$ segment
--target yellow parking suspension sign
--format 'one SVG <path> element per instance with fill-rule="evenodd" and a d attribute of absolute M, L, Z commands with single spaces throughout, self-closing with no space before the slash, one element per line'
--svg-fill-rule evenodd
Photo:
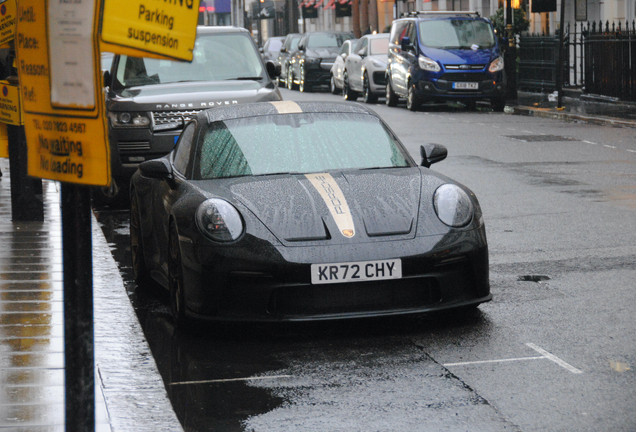
<path fill-rule="evenodd" d="M 17 9 L 17 0 L 5 0 L 0 2 L 0 45 L 3 45 L 10 41 L 14 38 L 15 26 L 15 20 Z"/>
<path fill-rule="evenodd" d="M 27 142 L 28 174 L 35 177 L 90 185 L 107 186 L 110 181 L 110 153 L 108 144 L 99 64 L 100 58 L 96 25 L 99 15 L 98 0 L 64 2 L 49 0 L 19 0 L 15 41 L 20 92 L 24 115 L 24 123 Z"/>
<path fill-rule="evenodd" d="M 162 57 L 173 59 L 191 61 L 193 57 L 193 53 L 200 0 L 103 0 L 101 38 L 102 50 L 116 53 L 143 56 Z M 142 51 L 136 53 L 125 48 Z"/>

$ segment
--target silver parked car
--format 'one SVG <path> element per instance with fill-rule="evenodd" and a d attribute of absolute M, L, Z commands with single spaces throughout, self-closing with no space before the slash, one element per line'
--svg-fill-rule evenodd
<path fill-rule="evenodd" d="M 366 35 L 359 39 L 352 52 L 345 58 L 345 70 L 343 80 L 343 95 L 346 100 L 356 100 L 361 94 L 365 103 L 372 103 L 376 102 L 379 96 L 385 93 L 386 82 L 385 75 L 388 57 L 389 33 Z"/>
<path fill-rule="evenodd" d="M 358 40 L 359 39 L 352 39 L 344 42 L 339 53 L 338 54 L 331 69 L 330 89 L 332 94 L 337 94 L 342 92 L 346 56 L 350 55 Z"/>

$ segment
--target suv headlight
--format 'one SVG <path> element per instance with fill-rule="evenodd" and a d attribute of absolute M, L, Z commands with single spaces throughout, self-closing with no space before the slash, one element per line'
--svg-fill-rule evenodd
<path fill-rule="evenodd" d="M 504 61 L 502 57 L 498 57 L 490 64 L 489 68 L 489 72 L 494 73 L 500 71 L 504 69 Z"/>
<path fill-rule="evenodd" d="M 108 116 L 113 127 L 148 127 L 151 123 L 147 113 L 141 112 L 108 112 Z"/>
<path fill-rule="evenodd" d="M 244 226 L 243 221 L 237 209 L 225 200 L 217 199 L 212 198 L 207 200 L 200 204 L 196 212 L 195 220 L 198 228 L 204 236 L 214 241 L 223 242 L 230 242 L 238 239 L 244 231 Z"/>
<path fill-rule="evenodd" d="M 452 227 L 462 227 L 468 225 L 472 219 L 474 211 L 472 201 L 466 192 L 458 186 L 451 184 L 445 184 L 437 188 L 434 195 L 434 208 L 439 219 L 445 224 Z"/>
<path fill-rule="evenodd" d="M 418 61 L 419 67 L 423 70 L 434 72 L 438 72 L 441 71 L 441 68 L 437 62 L 429 58 L 422 55 L 418 56 Z"/>

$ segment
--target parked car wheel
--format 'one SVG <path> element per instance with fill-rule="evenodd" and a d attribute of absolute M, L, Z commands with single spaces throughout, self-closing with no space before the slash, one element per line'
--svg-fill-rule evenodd
<path fill-rule="evenodd" d="M 289 90 L 293 90 L 294 89 L 293 76 L 293 72 L 289 69 L 288 69 L 286 81 L 287 87 Z"/>
<path fill-rule="evenodd" d="M 185 300 L 184 291 L 183 273 L 178 234 L 176 229 L 173 224 L 170 231 L 170 236 L 169 251 L 170 255 L 169 270 L 169 290 L 172 316 L 176 327 L 187 327 L 189 323 L 185 313 Z"/>
<path fill-rule="evenodd" d="M 330 83 L 330 90 L 332 94 L 337 95 L 339 92 L 339 90 L 337 86 L 336 85 L 334 75 L 333 77 L 333 73 L 331 76 Z"/>
<path fill-rule="evenodd" d="M 391 78 L 387 77 L 386 92 L 386 102 L 385 100 L 386 105 L 390 107 L 394 107 L 397 106 L 399 98 L 397 94 L 393 91 L 390 79 Z"/>
<path fill-rule="evenodd" d="M 149 271 L 147 269 L 143 251 L 143 240 L 141 234 L 140 222 L 141 220 L 138 200 L 135 193 L 133 193 L 130 205 L 130 236 L 133 276 L 139 288 L 143 289 L 150 285 L 151 279 Z"/>
<path fill-rule="evenodd" d="M 415 87 L 412 83 L 409 82 L 408 88 L 407 101 L 407 109 L 411 111 L 417 111 L 421 106 L 421 101 L 420 97 L 416 94 Z"/>
<path fill-rule="evenodd" d="M 350 101 L 356 101 L 358 97 L 358 93 L 352 90 L 349 85 L 349 81 L 347 72 L 345 70 L 343 81 L 343 96 L 345 100 Z"/>
<path fill-rule="evenodd" d="M 373 103 L 377 102 L 377 95 L 371 92 L 370 87 L 370 83 L 368 73 L 367 75 L 366 71 L 363 77 L 363 101 L 366 103 Z"/>
<path fill-rule="evenodd" d="M 505 107 L 506 100 L 502 97 L 498 97 L 500 98 L 493 98 L 491 102 L 492 107 L 493 111 L 499 112 L 503 112 Z"/>
<path fill-rule="evenodd" d="M 305 79 L 306 77 L 304 68 L 301 68 L 300 72 L 299 91 L 302 92 L 310 92 L 311 90 L 311 86 L 305 83 Z"/>

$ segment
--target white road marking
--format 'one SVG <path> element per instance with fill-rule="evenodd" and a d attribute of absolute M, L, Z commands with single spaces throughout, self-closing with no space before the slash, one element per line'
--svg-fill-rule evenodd
<path fill-rule="evenodd" d="M 468 362 L 450 363 L 441 365 L 445 367 L 454 366 L 460 366 L 464 365 L 481 364 L 492 363 L 507 362 L 518 361 L 531 360 L 542 359 L 547 358 L 544 356 L 538 356 L 534 357 L 524 357 L 520 358 L 500 359 L 494 360 L 476 361 Z"/>
<path fill-rule="evenodd" d="M 279 375 L 277 376 L 268 376 L 256 377 L 236 378 L 226 379 L 210 380 L 194 381 L 174 382 L 169 385 L 180 385 L 199 384 L 214 383 L 231 382 L 240 381 L 259 380 L 274 379 L 285 378 L 289 378 L 293 376 L 289 375 Z"/>
<path fill-rule="evenodd" d="M 533 349 L 543 355 L 550 360 L 556 363 L 560 366 L 573 373 L 578 374 L 583 373 L 582 371 L 574 367 L 557 357 L 532 343 L 526 343 L 527 346 Z"/>
<path fill-rule="evenodd" d="M 607 148 L 611 148 L 615 149 L 616 148 L 615 146 L 607 145 L 602 145 Z"/>
<path fill-rule="evenodd" d="M 593 142 L 586 140 L 581 141 L 592 145 L 596 145 L 598 144 Z"/>
<path fill-rule="evenodd" d="M 636 153 L 636 150 L 627 149 L 628 152 Z"/>

